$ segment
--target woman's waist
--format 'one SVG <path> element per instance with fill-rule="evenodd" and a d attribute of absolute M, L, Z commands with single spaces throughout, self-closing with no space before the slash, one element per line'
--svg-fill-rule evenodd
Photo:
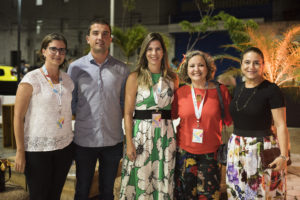
<path fill-rule="evenodd" d="M 40 126 L 32 126 L 32 124 L 25 124 L 24 129 L 24 136 L 27 137 L 38 138 L 36 137 L 43 138 L 62 138 L 67 137 L 75 135 L 74 134 L 72 130 L 72 124 L 70 123 L 58 122 L 58 120 L 55 124 L 53 123 L 50 127 L 49 124 L 40 124 Z"/>
<path fill-rule="evenodd" d="M 50 135 L 52 136 L 46 135 L 41 135 L 25 134 L 24 137 L 24 143 L 26 147 L 26 150 L 32 150 L 34 149 L 42 151 L 54 150 L 62 148 L 66 146 L 73 140 L 74 134 L 71 132 L 59 135 Z"/>
<path fill-rule="evenodd" d="M 193 139 L 192 131 L 190 134 L 183 134 L 177 133 L 177 145 L 185 150 L 186 150 L 189 152 L 197 154 L 204 154 L 216 151 L 222 142 L 221 140 L 221 136 L 218 134 L 204 133 L 203 136 L 202 143 L 194 142 Z"/>
<path fill-rule="evenodd" d="M 220 145 L 220 143 L 214 143 L 199 145 L 190 145 L 192 144 L 187 145 L 184 143 L 179 142 L 181 141 L 177 141 L 177 144 L 178 148 L 182 149 L 190 153 L 195 154 L 205 154 L 218 152 L 217 151 Z"/>
<path fill-rule="evenodd" d="M 151 119 L 153 118 L 153 114 L 156 114 L 161 116 L 161 119 L 171 119 L 171 110 L 159 109 L 152 109 L 150 110 L 136 110 L 135 109 L 133 118 L 136 119 Z"/>
<path fill-rule="evenodd" d="M 235 126 L 234 130 L 234 134 L 239 136 L 248 137 L 264 137 L 273 135 L 273 133 L 271 129 L 254 130 L 244 129 L 236 128 Z"/>

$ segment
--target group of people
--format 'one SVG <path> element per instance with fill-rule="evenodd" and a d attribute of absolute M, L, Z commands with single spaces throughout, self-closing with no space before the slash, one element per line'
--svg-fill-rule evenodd
<path fill-rule="evenodd" d="M 263 78 L 264 58 L 262 53 L 258 48 L 252 47 L 246 50 L 241 56 L 241 69 L 246 81 L 237 87 L 232 100 L 227 88 L 223 85 L 219 86 L 223 100 L 225 117 L 222 119 L 217 84 L 213 81 L 216 68 L 212 57 L 203 52 L 195 50 L 187 53 L 180 67 L 179 78 L 186 84 L 178 89 L 179 79 L 176 73 L 169 66 L 167 52 L 162 36 L 158 33 L 149 33 L 142 43 L 136 70 L 131 73 L 126 65 L 109 55 L 109 47 L 112 41 L 110 24 L 97 18 L 90 23 L 86 37 L 91 50 L 88 54 L 71 63 L 66 74 L 59 69 L 66 63 L 67 41 L 62 34 L 54 33 L 47 35 L 42 42 L 40 52 L 45 64 L 40 68 L 26 74 L 20 83 L 17 92 L 15 105 L 14 126 L 17 148 L 15 164 L 16 171 L 25 173 L 31 200 L 59 200 L 70 167 L 74 158 L 76 165 L 76 188 L 74 200 L 88 200 L 97 161 L 99 161 L 99 199 L 108 200 L 114 199 L 113 188 L 121 158 L 123 158 L 120 195 L 119 199 L 218 199 L 220 195 L 220 166 L 216 159 L 216 154 L 221 142 L 222 120 L 228 126 L 234 123 L 234 131 L 228 142 L 228 154 L 226 178 L 228 199 L 284 199 L 286 195 L 285 169 L 288 158 L 288 135 L 285 119 L 285 107 L 283 97 L 278 87 Z M 281 155 L 273 161 L 268 169 L 262 169 L 259 152 L 272 147 L 280 147 Z M 172 120 L 180 118 L 180 122 L 175 132 Z M 72 133 L 72 113 L 75 117 L 75 129 Z M 270 131 L 272 125 L 276 128 L 276 135 Z M 125 142 L 122 126 L 124 116 Z"/>

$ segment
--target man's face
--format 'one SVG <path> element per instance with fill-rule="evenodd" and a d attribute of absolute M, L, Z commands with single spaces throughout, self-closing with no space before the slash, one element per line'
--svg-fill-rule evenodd
<path fill-rule="evenodd" d="M 109 47 L 111 42 L 112 42 L 111 34 L 108 26 L 103 24 L 92 24 L 90 28 L 90 34 L 87 36 L 86 37 L 87 42 L 90 46 L 92 51 L 95 53 L 104 53 L 108 52 Z"/>

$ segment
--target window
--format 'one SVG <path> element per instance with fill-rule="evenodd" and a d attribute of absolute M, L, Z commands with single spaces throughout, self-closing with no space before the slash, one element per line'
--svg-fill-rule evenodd
<path fill-rule="evenodd" d="M 36 0 L 36 6 L 42 6 L 43 4 L 43 0 Z"/>
<path fill-rule="evenodd" d="M 37 20 L 36 23 L 36 34 L 40 34 L 42 25 L 43 24 L 43 20 Z"/>

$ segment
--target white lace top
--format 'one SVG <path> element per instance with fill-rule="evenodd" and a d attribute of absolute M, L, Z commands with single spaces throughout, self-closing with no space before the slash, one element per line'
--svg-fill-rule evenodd
<path fill-rule="evenodd" d="M 40 70 L 39 68 L 26 74 L 20 83 L 28 83 L 33 86 L 33 91 L 29 106 L 25 116 L 24 135 L 25 151 L 51 151 L 64 148 L 70 144 L 73 140 L 72 123 L 72 115 L 71 108 L 72 92 L 74 88 L 74 84 L 67 74 L 61 71 L 62 79 L 62 107 L 61 114 L 59 114 L 59 107 L 57 95 L 53 92 L 52 88 L 47 80 Z M 61 129 L 57 124 L 59 119 L 63 117 L 64 121 Z M 59 91 L 59 84 L 54 84 L 54 88 Z"/>

